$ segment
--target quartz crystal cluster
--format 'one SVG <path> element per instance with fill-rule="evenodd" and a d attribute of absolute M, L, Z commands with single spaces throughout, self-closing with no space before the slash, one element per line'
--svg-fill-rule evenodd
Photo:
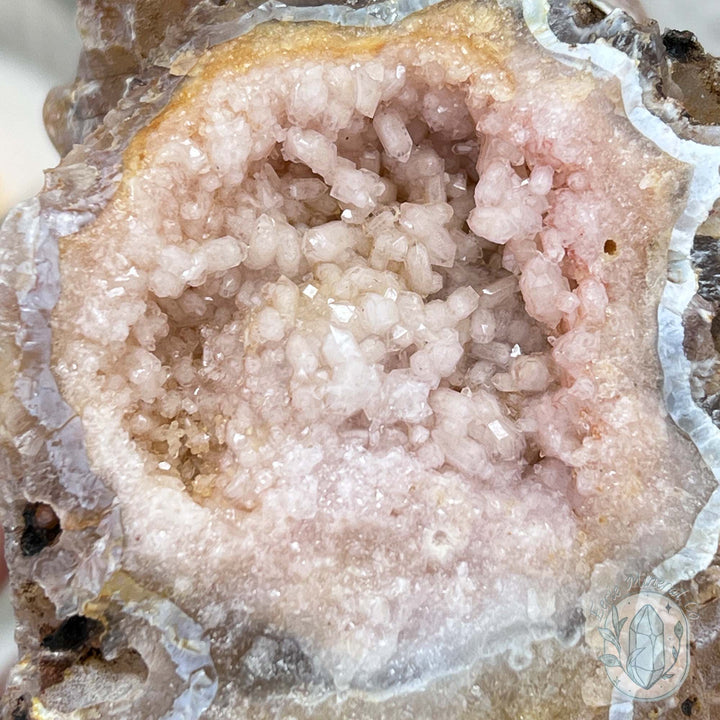
<path fill-rule="evenodd" d="M 483 717 L 603 717 L 612 693 L 583 634 L 583 610 L 616 574 L 674 567 L 674 583 L 702 571 L 692 536 L 716 483 L 707 456 L 716 430 L 700 406 L 702 443 L 677 418 L 682 393 L 661 392 L 673 376 L 658 349 L 665 337 L 658 316 L 679 231 L 692 235 L 713 202 L 697 191 L 700 161 L 663 147 L 650 131 L 713 135 L 680 113 L 678 99 L 653 97 L 645 79 L 669 73 L 650 27 L 656 65 L 637 78 L 561 55 L 563 36 L 594 23 L 638 40 L 631 58 L 605 44 L 606 57 L 649 62 L 641 30 L 620 10 L 608 16 L 590 4 L 532 4 L 453 0 L 425 9 L 378 3 L 365 9 L 176 3 L 162 10 L 87 2 L 100 27 L 88 36 L 77 87 L 53 96 L 46 112 L 59 147 L 79 142 L 47 182 L 44 194 L 10 214 L 2 233 L 2 448 L 9 554 L 15 585 L 21 656 L 6 697 L 6 718 Z M 628 110 L 629 86 L 646 95 L 647 132 Z M 553 35 L 557 54 L 541 46 L 542 31 Z M 684 368 L 683 336 L 673 348 Z M 148 26 L 158 48 L 147 51 Z M 163 12 L 169 29 L 157 38 Z"/>

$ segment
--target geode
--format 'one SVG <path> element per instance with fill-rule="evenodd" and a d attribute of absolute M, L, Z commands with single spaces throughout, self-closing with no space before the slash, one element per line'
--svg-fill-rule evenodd
<path fill-rule="evenodd" d="M 604 674 L 591 620 L 621 577 L 649 578 L 692 599 L 693 664 L 682 693 L 637 711 L 653 716 L 691 713 L 719 680 L 711 667 L 718 613 L 712 561 L 720 529 L 720 401 L 717 219 L 710 212 L 720 193 L 716 64 L 689 33 L 665 33 L 603 3 L 530 0 L 445 0 L 298 6 L 181 0 L 166 2 L 80 0 L 79 21 L 85 46 L 75 84 L 52 93 L 45 110 L 50 134 L 65 157 L 39 196 L 10 212 L 0 234 L 3 500 L 20 654 L 5 696 L 3 718 L 514 718 L 597 718 L 629 711 Z"/>

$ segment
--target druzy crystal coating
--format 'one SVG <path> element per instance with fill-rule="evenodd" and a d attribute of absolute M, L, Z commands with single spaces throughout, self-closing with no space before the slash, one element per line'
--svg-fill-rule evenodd
<path fill-rule="evenodd" d="M 337 6 L 291 9 L 270 3 L 248 11 L 199 4 L 149 53 L 142 24 L 116 39 L 140 64 L 134 82 L 85 82 L 102 64 L 93 55 L 69 98 L 118 103 L 99 125 L 57 97 L 48 107 L 57 142 L 82 141 L 49 177 L 46 192 L 11 215 L 3 228 L 4 359 L 15 378 L 3 390 L 8 513 L 35 528 L 38 507 L 49 506 L 60 528 L 29 560 L 13 555 L 24 660 L 10 682 L 12 703 L 40 717 L 99 712 L 102 717 L 350 717 L 492 713 L 498 702 L 530 703 L 538 716 L 590 717 L 610 702 L 611 687 L 590 682 L 597 660 L 583 636 L 582 612 L 617 574 L 656 572 L 673 583 L 698 573 L 715 532 L 712 519 L 714 425 L 692 398 L 683 324 L 694 272 L 683 250 L 717 196 L 718 157 L 710 130 L 690 128 L 647 89 L 658 63 L 637 76 L 633 59 L 607 44 L 569 46 L 562 4 L 460 1 L 423 9 L 388 3 L 357 10 Z M 597 33 L 636 33 L 637 53 L 646 49 L 628 17 L 618 13 L 598 22 Z M 55 651 L 42 642 L 70 622 L 89 630 Z M 537 689 L 551 670 L 572 690 L 560 702 Z M 124 691 L 103 696 L 109 681 Z"/>

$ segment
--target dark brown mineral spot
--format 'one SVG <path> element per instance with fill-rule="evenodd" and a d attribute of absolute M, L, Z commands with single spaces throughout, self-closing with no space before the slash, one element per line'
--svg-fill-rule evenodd
<path fill-rule="evenodd" d="M 694 264 L 698 272 L 698 295 L 711 303 L 720 303 L 720 286 L 716 280 L 720 274 L 720 253 L 717 239 L 707 236 L 699 235 L 695 237 L 692 255 Z"/>
<path fill-rule="evenodd" d="M 663 36 L 663 44 L 669 56 L 680 63 L 699 60 L 703 58 L 704 54 L 704 49 L 698 41 L 696 36 L 692 32 L 688 31 L 668 30 Z"/>
<path fill-rule="evenodd" d="M 720 81 L 716 59 L 706 53 L 694 34 L 688 31 L 670 31 L 663 36 L 662 40 L 667 56 L 671 60 L 670 69 L 672 80 L 680 89 L 683 105 L 692 122 L 716 126 L 718 122 Z"/>
<path fill-rule="evenodd" d="M 609 238 L 604 245 L 604 252 L 609 255 L 615 255 L 617 251 L 617 245 L 615 241 Z"/>
<path fill-rule="evenodd" d="M 87 644 L 92 637 L 100 632 L 102 625 L 97 621 L 78 614 L 63 621 L 59 627 L 51 633 L 44 637 L 41 644 L 45 648 L 53 652 L 70 651 L 77 651 Z"/>
<path fill-rule="evenodd" d="M 62 682 L 65 676 L 65 673 L 72 664 L 73 661 L 67 656 L 62 656 L 51 659 L 43 659 L 38 664 L 40 687 L 42 691 Z"/>
<path fill-rule="evenodd" d="M 41 552 L 44 548 L 53 544 L 57 539 L 62 531 L 59 519 L 51 506 L 44 503 L 28 503 L 23 510 L 23 516 L 24 528 L 20 542 L 22 555 L 32 556 Z"/>
<path fill-rule="evenodd" d="M 697 697 L 689 697 L 682 703 L 681 708 L 682 714 L 690 718 L 693 714 L 693 709 L 697 702 Z"/>
<path fill-rule="evenodd" d="M 716 350 L 720 351 L 720 314 L 716 314 L 713 318 L 711 325 L 711 334 Z"/>
<path fill-rule="evenodd" d="M 592 2 L 578 2 L 574 4 L 575 16 L 575 22 L 578 27 L 583 28 L 594 25 L 603 20 L 608 15 Z"/>
<path fill-rule="evenodd" d="M 11 715 L 11 720 L 30 720 L 29 707 L 27 697 L 23 695 L 17 699 Z"/>

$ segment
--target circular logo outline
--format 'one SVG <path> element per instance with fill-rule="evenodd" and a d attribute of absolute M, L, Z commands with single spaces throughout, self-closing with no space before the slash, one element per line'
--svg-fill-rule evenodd
<path fill-rule="evenodd" d="M 676 601 L 666 595 L 650 590 L 640 590 L 621 599 L 611 606 L 605 619 L 605 625 L 597 628 L 603 640 L 603 654 L 599 657 L 612 684 L 623 695 L 635 701 L 648 702 L 662 700 L 675 694 L 687 678 L 690 664 L 689 637 L 689 624 L 686 614 Z"/>

